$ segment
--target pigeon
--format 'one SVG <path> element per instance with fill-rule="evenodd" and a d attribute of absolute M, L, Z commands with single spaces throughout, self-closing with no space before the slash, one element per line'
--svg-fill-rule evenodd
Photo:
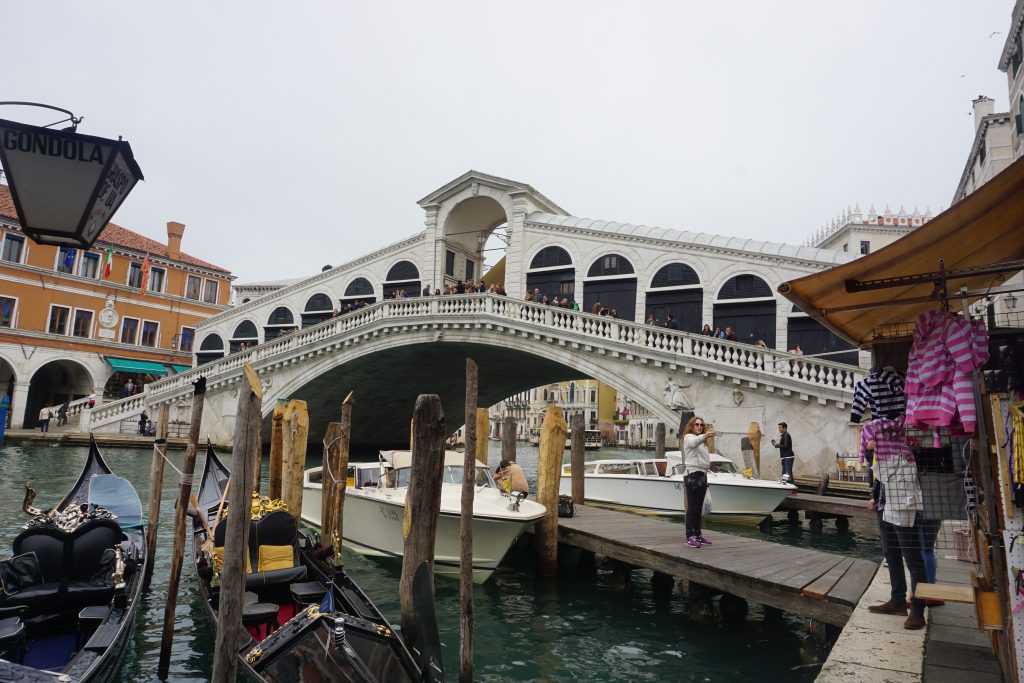
<path fill-rule="evenodd" d="M 991 38 L 998 35 L 1002 35 L 1001 34 L 999 31 L 995 31 L 990 34 L 989 38 Z"/>

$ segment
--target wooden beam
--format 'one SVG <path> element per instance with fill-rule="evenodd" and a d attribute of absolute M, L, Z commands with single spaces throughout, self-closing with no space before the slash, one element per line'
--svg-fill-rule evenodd
<path fill-rule="evenodd" d="M 535 524 L 536 547 L 539 573 L 543 576 L 554 576 L 557 572 L 558 520 L 557 514 L 558 495 L 567 428 L 562 410 L 553 405 L 548 405 L 541 428 L 538 462 L 537 500 L 546 507 L 546 514 Z"/>
<path fill-rule="evenodd" d="M 473 512 L 478 462 L 474 456 L 477 437 L 475 419 L 477 414 L 478 388 L 478 368 L 474 360 L 466 358 L 465 416 L 466 424 L 466 443 L 464 451 L 464 468 L 461 495 L 460 541 L 460 655 L 459 680 L 463 683 L 473 683 L 473 630 L 474 618 L 473 575 Z M 503 447 L 507 440 L 503 434 Z"/>
<path fill-rule="evenodd" d="M 149 502 L 146 536 L 146 562 L 143 580 L 143 589 L 147 590 L 150 584 L 155 562 L 157 539 L 163 483 L 163 476 L 167 444 L 169 414 L 170 404 L 162 404 L 160 408 L 157 424 L 157 432 L 154 444 L 153 459 L 151 464 Z"/>

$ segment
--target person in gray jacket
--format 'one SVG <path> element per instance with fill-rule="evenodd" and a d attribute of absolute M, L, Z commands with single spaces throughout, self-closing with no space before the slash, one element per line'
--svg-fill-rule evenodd
<path fill-rule="evenodd" d="M 696 416 L 689 418 L 683 432 L 682 442 L 685 470 L 684 480 L 686 509 L 685 521 L 686 531 L 686 545 L 693 548 L 699 548 L 704 545 L 712 545 L 702 534 L 701 523 L 704 501 L 708 487 L 707 474 L 710 464 L 710 456 L 706 444 L 706 439 L 715 435 L 714 430 L 705 430 L 705 422 L 703 418 Z"/>

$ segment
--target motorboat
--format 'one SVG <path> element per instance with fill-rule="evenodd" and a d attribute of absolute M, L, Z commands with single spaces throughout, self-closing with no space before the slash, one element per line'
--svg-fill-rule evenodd
<path fill-rule="evenodd" d="M 283 683 L 335 681 L 416 683 L 444 681 L 443 669 L 427 663 L 428 651 L 416 658 L 388 621 L 340 565 L 321 558 L 311 538 L 299 529 L 295 517 L 277 502 L 254 496 L 251 513 L 244 605 L 239 637 L 239 672 L 249 680 Z M 230 473 L 209 445 L 198 497 L 200 509 L 193 523 L 193 548 L 199 591 L 215 630 L 224 626 L 218 623 L 220 588 L 219 571 L 224 549 L 227 518 L 220 515 Z M 433 606 L 432 590 L 427 591 L 426 598 Z M 430 661 L 440 662 L 439 649 Z"/>
<path fill-rule="evenodd" d="M 342 531 L 342 543 L 357 552 L 371 556 L 401 558 L 404 550 L 403 523 L 406 499 L 412 468 L 410 451 L 381 451 L 378 462 L 349 464 L 344 505 L 344 527 Z M 481 584 L 489 578 L 515 540 L 545 514 L 545 507 L 521 494 L 510 493 L 498 487 L 487 467 L 480 463 L 476 470 L 476 487 L 473 510 L 473 580 Z M 436 574 L 458 576 L 460 564 L 461 499 L 465 454 L 454 451 L 445 451 L 440 509 L 436 533 L 434 568 Z M 302 520 L 317 527 L 321 525 L 323 468 L 305 470 L 302 512 Z"/>
<path fill-rule="evenodd" d="M 600 430 L 585 430 L 584 445 L 584 450 L 596 450 L 601 448 L 603 444 Z M 569 449 L 571 448 L 572 436 L 571 429 L 567 432 L 565 448 Z"/>
<path fill-rule="evenodd" d="M 34 517 L 13 540 L 13 557 L 0 562 L 0 580 L 4 589 L 0 598 L 0 680 L 34 682 L 54 681 L 93 682 L 114 680 L 128 645 L 140 601 L 146 558 L 145 532 L 139 496 L 130 481 L 114 475 L 103 459 L 94 440 L 90 437 L 89 456 L 75 485 L 54 508 L 44 511 L 31 506 L 36 493 L 27 485 L 23 510 Z"/>
<path fill-rule="evenodd" d="M 584 489 L 586 501 L 629 509 L 655 515 L 685 517 L 683 466 L 679 451 L 668 451 L 665 458 L 603 459 L 586 462 L 584 470 Z M 738 471 L 732 461 L 719 454 L 711 454 L 711 468 L 708 474 L 709 491 L 712 501 L 711 517 L 739 521 L 759 521 L 773 512 L 782 501 L 798 489 L 794 485 L 777 481 L 756 479 Z M 571 466 L 567 464 L 563 466 L 560 484 L 560 494 L 571 494 Z"/>

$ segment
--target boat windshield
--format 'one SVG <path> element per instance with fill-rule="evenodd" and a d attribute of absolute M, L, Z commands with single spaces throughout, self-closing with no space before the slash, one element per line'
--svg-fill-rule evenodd
<path fill-rule="evenodd" d="M 445 466 L 442 475 L 442 483 L 447 484 L 462 485 L 464 468 L 461 466 Z M 476 486 L 495 487 L 494 483 L 489 471 L 482 467 L 476 467 Z M 408 486 L 411 476 L 411 468 L 407 467 L 397 469 L 397 478 L 395 486 L 400 488 Z"/>
<path fill-rule="evenodd" d="M 736 474 L 738 471 L 735 466 L 731 461 L 725 462 L 715 461 L 710 464 L 710 471 L 720 473 Z"/>

